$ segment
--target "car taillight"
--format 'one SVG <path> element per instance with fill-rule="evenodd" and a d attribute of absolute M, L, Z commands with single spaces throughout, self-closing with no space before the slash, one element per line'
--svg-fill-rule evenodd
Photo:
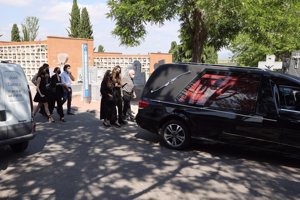
<path fill-rule="evenodd" d="M 139 101 L 139 109 L 142 109 L 148 106 L 149 104 L 150 103 L 144 100 L 140 100 L 142 101 Z"/>

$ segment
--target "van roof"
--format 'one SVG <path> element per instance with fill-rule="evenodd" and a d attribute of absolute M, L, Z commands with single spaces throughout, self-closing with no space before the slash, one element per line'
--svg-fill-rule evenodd
<path fill-rule="evenodd" d="M 256 67 L 242 66 L 235 66 L 225 65 L 215 64 L 197 63 L 190 63 L 186 62 L 188 63 L 175 63 L 173 64 L 186 65 L 191 65 L 204 67 L 208 67 L 222 69 L 220 68 L 227 69 L 235 69 L 248 70 L 252 71 L 253 70 L 258 72 L 262 72 L 265 74 L 270 74 L 271 76 L 278 77 L 286 78 L 297 82 L 300 81 L 300 79 L 299 77 L 284 73 L 280 72 L 273 71 L 265 69 L 261 69 Z"/>
<path fill-rule="evenodd" d="M 248 67 L 230 66 L 210 64 L 188 63 L 173 63 L 171 64 L 165 64 L 158 67 L 152 74 L 145 85 L 144 90 L 142 96 L 148 98 L 153 98 L 163 100 L 171 100 L 175 98 L 182 89 L 184 87 L 188 84 L 199 74 L 205 70 L 227 70 L 233 72 L 240 72 L 260 74 L 267 76 L 274 77 L 275 83 L 287 83 L 289 86 L 294 84 L 300 86 L 300 79 L 296 77 L 290 75 L 277 72 L 268 71 L 253 67 Z"/>
<path fill-rule="evenodd" d="M 229 65 L 215 64 L 202 63 L 186 62 L 180 62 L 176 63 L 173 64 L 177 64 L 188 65 L 204 66 L 219 67 L 230 68 L 245 69 L 251 69 L 256 70 L 263 71 L 265 70 L 256 67 L 242 66 Z"/>

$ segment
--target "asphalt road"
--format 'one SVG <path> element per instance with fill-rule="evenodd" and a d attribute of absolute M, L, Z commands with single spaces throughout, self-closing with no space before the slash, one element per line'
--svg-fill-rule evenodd
<path fill-rule="evenodd" d="M 266 153 L 257 153 L 253 151 L 221 145 L 213 145 L 196 142 L 191 149 L 184 151 L 178 151 L 167 149 L 159 144 L 159 138 L 131 123 L 119 129 L 113 127 L 105 128 L 99 120 L 98 113 L 78 112 L 75 116 L 67 116 L 67 123 L 57 122 L 49 125 L 40 115 L 37 119 L 38 125 L 36 138 L 32 140 L 26 152 L 19 154 L 12 153 L 8 147 L 0 147 L 0 199 L 111 199 L 115 200 L 122 199 L 161 199 L 165 200 L 172 199 L 220 199 L 241 200 L 245 199 L 254 200 L 268 199 L 277 200 L 300 199 L 300 166 L 298 160 L 286 158 L 276 154 Z"/>

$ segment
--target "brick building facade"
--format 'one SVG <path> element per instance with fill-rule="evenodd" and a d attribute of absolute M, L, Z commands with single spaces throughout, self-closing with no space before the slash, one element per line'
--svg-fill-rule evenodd
<path fill-rule="evenodd" d="M 146 55 L 136 54 L 138 55 L 127 55 L 120 53 L 100 53 L 94 52 L 93 40 L 88 39 L 68 38 L 62 37 L 48 36 L 46 41 L 22 42 L 8 42 L 0 41 L 0 61 L 9 61 L 20 64 L 23 68 L 29 81 L 36 72 L 37 72 L 39 67 L 44 63 L 48 63 L 52 68 L 60 65 L 58 58 L 58 54 L 68 54 L 68 63 L 72 66 L 71 70 L 77 80 L 78 72 L 78 68 L 82 68 L 82 44 L 87 43 L 88 45 L 88 65 L 91 67 L 96 67 L 102 69 L 110 69 L 119 64 L 123 69 L 124 68 L 131 64 L 136 60 L 140 61 L 143 71 L 148 75 L 154 71 L 155 67 L 159 64 L 172 62 L 172 54 L 164 53 L 150 53 Z"/>

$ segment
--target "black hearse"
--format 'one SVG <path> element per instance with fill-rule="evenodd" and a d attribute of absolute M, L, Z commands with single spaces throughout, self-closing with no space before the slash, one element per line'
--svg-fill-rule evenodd
<path fill-rule="evenodd" d="M 300 150 L 300 79 L 290 75 L 246 67 L 233 67 L 203 64 L 165 64 L 156 69 L 147 82 L 143 91 L 136 120 L 140 127 L 161 135 L 162 141 L 169 147 L 175 149 L 182 149 L 188 146 L 192 138 L 223 142 L 227 142 L 265 148 L 274 147 L 280 150 L 290 146 L 294 150 Z"/>

